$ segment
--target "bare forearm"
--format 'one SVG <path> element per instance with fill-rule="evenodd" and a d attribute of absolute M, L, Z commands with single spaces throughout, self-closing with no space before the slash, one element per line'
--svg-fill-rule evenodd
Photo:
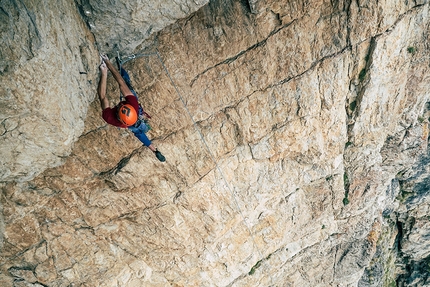
<path fill-rule="evenodd" d="M 124 80 L 120 74 L 110 61 L 105 61 L 106 64 L 108 68 L 119 85 L 120 90 L 121 92 L 124 96 L 131 95 L 133 94 L 131 92 Z"/>
<path fill-rule="evenodd" d="M 107 81 L 107 74 L 101 74 L 99 83 L 98 88 L 97 90 L 101 106 L 102 109 L 109 107 L 109 103 L 106 97 Z"/>
<path fill-rule="evenodd" d="M 113 76 L 118 83 L 124 82 L 125 85 L 125 82 L 118 71 L 117 70 L 110 61 L 105 61 L 106 65 Z"/>

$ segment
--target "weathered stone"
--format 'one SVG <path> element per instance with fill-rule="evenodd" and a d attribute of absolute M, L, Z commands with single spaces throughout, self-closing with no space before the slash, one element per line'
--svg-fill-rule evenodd
<path fill-rule="evenodd" d="M 83 1 L 78 1 L 79 10 L 84 18 L 87 22 L 97 42 L 99 50 L 107 52 L 111 52 L 115 49 L 123 52 L 130 53 L 141 46 L 150 36 L 179 19 L 184 18 L 191 14 L 209 2 L 209 0 L 186 0 L 169 2 L 161 1 L 116 1 L 107 6 L 105 1 L 95 0 Z"/>
<path fill-rule="evenodd" d="M 11 275 L 16 278 L 19 278 L 20 280 L 24 280 L 28 282 L 29 283 L 35 283 L 37 280 L 32 270 L 24 269 L 12 267 L 8 270 Z"/>
<path fill-rule="evenodd" d="M 93 37 L 85 27 L 73 2 L 67 1 L 43 2 L 35 1 L 18 1 L 7 0 L 1 2 L 0 6 L 2 38 L 0 48 L 0 91 L 1 95 L 0 120 L 2 128 L 0 142 L 2 159 L 0 169 L 0 181 L 25 180 L 32 179 L 48 167 L 57 166 L 63 163 L 65 157 L 69 155 L 73 144 L 82 132 L 89 102 L 94 100 L 97 60 Z"/>

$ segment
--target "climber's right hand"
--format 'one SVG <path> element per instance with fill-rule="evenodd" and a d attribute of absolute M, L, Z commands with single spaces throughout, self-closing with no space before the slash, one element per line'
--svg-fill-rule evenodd
<path fill-rule="evenodd" d="M 105 62 L 103 60 L 99 67 L 101 73 L 103 74 L 107 74 L 108 69 Z"/>
<path fill-rule="evenodd" d="M 106 54 L 102 54 L 100 55 L 103 61 L 105 62 L 109 62 L 110 61 L 107 55 Z"/>

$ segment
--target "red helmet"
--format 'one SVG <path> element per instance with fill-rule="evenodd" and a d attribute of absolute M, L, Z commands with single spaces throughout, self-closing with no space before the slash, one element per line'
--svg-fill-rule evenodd
<path fill-rule="evenodd" d="M 127 126 L 130 126 L 136 123 L 138 117 L 137 114 L 136 110 L 134 109 L 132 105 L 128 104 L 121 104 L 118 108 L 118 118 L 121 122 Z"/>

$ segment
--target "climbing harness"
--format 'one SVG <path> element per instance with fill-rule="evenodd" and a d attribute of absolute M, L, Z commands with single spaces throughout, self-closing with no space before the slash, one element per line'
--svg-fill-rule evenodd
<path fill-rule="evenodd" d="M 202 141 L 217 169 L 226 184 L 227 187 L 230 192 L 234 202 L 251 237 L 253 243 L 261 259 L 259 262 L 265 262 L 268 266 L 269 264 L 263 256 L 257 244 L 253 234 L 242 211 L 234 194 L 226 178 L 213 154 L 206 141 L 201 131 L 188 108 L 186 103 L 177 86 L 173 80 L 160 55 L 157 49 L 155 52 L 147 53 L 133 54 L 123 57 L 126 59 L 120 62 L 120 66 L 129 61 L 137 58 L 144 57 L 156 56 L 174 88 L 180 99 L 186 111 L 192 122 Z M 269 271 L 269 276 L 273 287 L 274 281 L 272 276 Z"/>

